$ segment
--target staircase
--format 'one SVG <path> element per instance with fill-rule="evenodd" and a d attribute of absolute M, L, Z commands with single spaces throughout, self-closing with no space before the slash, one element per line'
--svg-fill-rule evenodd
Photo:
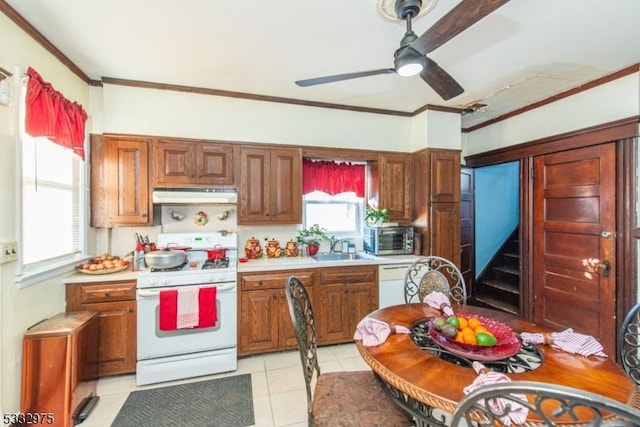
<path fill-rule="evenodd" d="M 520 274 L 519 227 L 517 227 L 508 238 L 473 285 L 473 296 L 471 304 L 507 312 L 513 314 L 520 315 Z"/>

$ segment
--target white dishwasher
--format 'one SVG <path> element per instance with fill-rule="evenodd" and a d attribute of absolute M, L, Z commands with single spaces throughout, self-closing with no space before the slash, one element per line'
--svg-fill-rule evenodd
<path fill-rule="evenodd" d="M 382 308 L 405 303 L 404 294 L 404 280 L 406 271 L 412 263 L 408 262 L 409 263 L 379 265 L 379 308 Z"/>

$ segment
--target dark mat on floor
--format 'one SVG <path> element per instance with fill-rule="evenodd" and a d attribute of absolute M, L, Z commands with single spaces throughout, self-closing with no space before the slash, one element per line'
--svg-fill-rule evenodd
<path fill-rule="evenodd" d="M 130 394 L 114 420 L 112 427 L 190 426 L 197 427 L 242 427 L 254 425 L 254 417 L 251 378 L 250 373 L 236 376 L 144 390 L 135 391 Z"/>

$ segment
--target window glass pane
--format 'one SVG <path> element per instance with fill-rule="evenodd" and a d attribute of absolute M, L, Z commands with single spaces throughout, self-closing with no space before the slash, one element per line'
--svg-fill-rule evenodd
<path fill-rule="evenodd" d="M 32 138 L 25 134 L 23 141 L 23 227 L 22 233 L 23 263 L 30 264 L 67 255 L 71 255 L 80 251 L 80 206 L 80 180 L 81 160 L 72 151 L 53 143 L 45 138 Z"/>
<path fill-rule="evenodd" d="M 314 224 L 317 224 L 326 229 L 328 234 L 332 235 L 349 236 L 361 236 L 362 220 L 363 198 L 358 198 L 352 193 L 344 193 L 333 196 L 317 191 L 304 196 L 304 227 L 308 227 Z"/>

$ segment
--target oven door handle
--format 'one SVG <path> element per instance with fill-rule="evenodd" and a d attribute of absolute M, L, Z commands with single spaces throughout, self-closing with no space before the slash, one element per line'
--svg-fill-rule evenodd
<path fill-rule="evenodd" d="M 160 289 L 150 290 L 142 289 L 137 290 L 137 295 L 141 297 L 157 297 L 161 291 Z M 225 291 L 233 289 L 236 286 L 233 284 L 228 284 L 226 285 L 216 285 L 217 291 Z M 173 290 L 178 289 L 176 288 L 169 288 Z"/>

